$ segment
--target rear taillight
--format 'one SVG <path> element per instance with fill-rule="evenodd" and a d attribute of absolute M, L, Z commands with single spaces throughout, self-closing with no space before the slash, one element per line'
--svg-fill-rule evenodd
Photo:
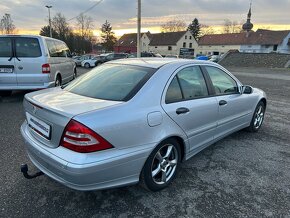
<path fill-rule="evenodd" d="M 67 125 L 63 133 L 61 140 L 60 145 L 74 151 L 82 153 L 86 153 L 104 150 L 106 149 L 113 148 L 113 146 L 103 138 L 92 130 L 84 125 L 74 120 L 71 120 Z"/>
<path fill-rule="evenodd" d="M 42 67 L 42 73 L 47 74 L 51 73 L 50 72 L 50 65 L 48 64 L 43 64 Z"/>

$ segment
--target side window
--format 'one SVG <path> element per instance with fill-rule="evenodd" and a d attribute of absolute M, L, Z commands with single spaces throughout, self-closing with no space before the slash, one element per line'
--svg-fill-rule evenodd
<path fill-rule="evenodd" d="M 0 40 L 0 57 L 11 57 L 12 55 L 12 46 L 11 39 L 9 38 L 5 38 L 1 37 Z"/>
<path fill-rule="evenodd" d="M 171 82 L 168 88 L 166 95 L 165 102 L 167 103 L 171 103 L 183 100 L 187 100 L 204 97 L 208 96 L 208 92 L 205 80 L 201 71 L 199 67 L 187 67 L 178 72 L 177 74 Z"/>
<path fill-rule="evenodd" d="M 58 57 L 66 57 L 66 53 L 65 49 L 66 51 L 66 46 L 61 42 L 57 41 L 53 42 L 56 44 L 57 53 Z"/>
<path fill-rule="evenodd" d="M 21 38 L 17 38 L 15 39 L 16 53 L 17 57 L 39 57 L 41 56 L 41 52 L 39 43 L 38 39 L 34 38 L 30 38 L 22 37 Z"/>
<path fill-rule="evenodd" d="M 46 43 L 49 51 L 50 57 L 55 57 L 59 56 L 57 54 L 57 49 L 55 44 L 53 40 L 46 40 Z"/>
<path fill-rule="evenodd" d="M 175 76 L 171 82 L 167 90 L 166 96 L 165 99 L 166 104 L 175 102 L 180 101 L 183 99 L 180 87 L 178 81 L 177 76 Z"/>
<path fill-rule="evenodd" d="M 213 84 L 215 91 L 217 95 L 232 94 L 238 93 L 238 87 L 236 81 L 223 71 L 215 67 L 211 67 L 207 66 L 205 67 Z"/>
<path fill-rule="evenodd" d="M 208 96 L 208 92 L 205 80 L 201 71 L 199 67 L 187 67 L 189 68 L 185 68 L 179 72 L 177 74 L 182 91 L 185 99 L 199 98 Z"/>

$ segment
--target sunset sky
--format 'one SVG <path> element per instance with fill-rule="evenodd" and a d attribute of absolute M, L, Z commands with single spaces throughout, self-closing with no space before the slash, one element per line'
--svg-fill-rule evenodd
<path fill-rule="evenodd" d="M 155 0 L 142 0 L 142 31 L 160 32 L 160 26 L 167 21 L 174 18 L 183 20 L 188 24 L 196 17 L 199 19 L 200 23 L 213 26 L 218 32 L 218 27 L 222 25 L 225 19 L 241 22 L 242 20 L 246 20 L 246 15 L 249 8 L 250 0 Z M 52 5 L 51 14 L 53 17 L 59 11 L 68 19 L 71 26 L 75 25 L 75 20 L 69 20 L 87 10 L 101 0 L 1 0 L 0 5 L 0 18 L 6 13 L 10 13 L 19 34 L 38 34 L 41 27 L 48 24 L 48 12 L 44 5 Z M 136 32 L 136 28 L 137 0 L 103 0 L 96 6 L 85 14 L 92 17 L 94 21 L 94 34 L 98 35 L 101 24 L 107 20 L 112 24 L 114 33 L 119 36 L 125 33 L 132 32 Z M 253 0 L 252 11 L 252 21 L 255 29 L 260 28 L 269 28 L 274 30 L 283 29 L 290 29 L 290 0 Z"/>

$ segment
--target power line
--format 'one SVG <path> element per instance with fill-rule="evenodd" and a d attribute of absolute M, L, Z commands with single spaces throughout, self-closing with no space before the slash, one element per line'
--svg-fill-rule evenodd
<path fill-rule="evenodd" d="M 70 19 L 67 20 L 70 21 L 74 19 L 75 19 L 82 14 L 84 14 L 88 12 L 94 8 L 104 0 L 100 0 L 97 2 L 92 6 L 86 10 L 82 12 L 78 15 Z"/>

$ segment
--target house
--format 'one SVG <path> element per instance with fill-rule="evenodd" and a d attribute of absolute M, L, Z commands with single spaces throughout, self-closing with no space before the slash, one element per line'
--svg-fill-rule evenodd
<path fill-rule="evenodd" d="M 255 32 L 227 34 L 222 34 L 206 35 L 200 38 L 199 43 L 198 53 L 205 55 L 221 55 L 231 50 L 237 50 L 241 52 L 254 53 L 269 53 L 273 52 L 280 53 L 290 53 L 290 42 L 289 44 L 290 36 L 290 31 L 275 31 L 259 29 Z"/>
<path fill-rule="evenodd" d="M 142 33 L 140 42 L 141 44 L 141 52 L 151 52 L 158 53 L 165 56 L 169 54 L 172 55 L 178 55 L 186 57 L 187 56 L 194 56 L 198 45 L 196 41 L 190 31 L 183 31 L 179 32 L 172 32 L 152 34 L 150 32 Z M 118 40 L 114 46 L 114 52 L 120 52 L 133 53 L 137 51 L 137 33 L 131 33 L 129 34 L 125 34 Z"/>
<path fill-rule="evenodd" d="M 137 52 L 137 33 L 128 33 L 130 34 L 125 34 L 115 43 L 114 48 L 114 52 L 120 52 L 133 53 Z M 146 33 L 142 33 L 141 36 L 141 42 L 140 40 L 141 46 L 141 52 L 142 52 L 148 51 L 148 45 L 150 41 L 151 34 L 149 31 Z"/>
<path fill-rule="evenodd" d="M 166 55 L 168 54 L 172 55 L 189 56 L 194 56 L 196 50 L 198 46 L 197 42 L 193 36 L 190 31 L 183 31 L 179 32 L 173 32 L 161 33 L 153 34 L 151 35 L 151 39 L 148 47 L 150 52 L 158 53 L 162 55 Z"/>

